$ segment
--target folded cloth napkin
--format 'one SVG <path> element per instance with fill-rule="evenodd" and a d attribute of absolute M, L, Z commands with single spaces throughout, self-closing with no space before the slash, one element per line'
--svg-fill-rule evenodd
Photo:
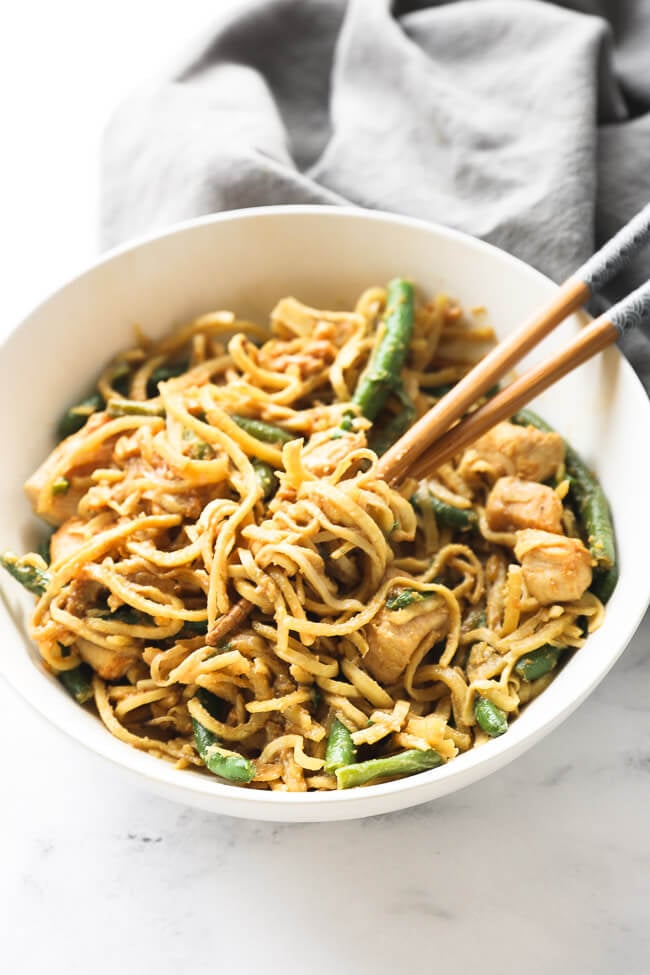
<path fill-rule="evenodd" d="M 392 3 L 388 0 L 255 0 L 243 4 L 217 26 L 197 55 L 169 82 L 140 92 L 119 107 L 106 131 L 102 163 L 102 232 L 105 245 L 194 216 L 233 208 L 280 203 L 352 203 L 420 217 L 462 229 L 508 250 L 560 281 L 650 199 L 650 2 L 635 0 L 462 0 Z M 650 389 L 650 333 L 627 336 L 624 350 Z M 650 249 L 615 284 L 610 299 L 650 274 Z"/>

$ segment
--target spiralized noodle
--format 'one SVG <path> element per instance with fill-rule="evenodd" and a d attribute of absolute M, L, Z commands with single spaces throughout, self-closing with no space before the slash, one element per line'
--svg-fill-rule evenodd
<path fill-rule="evenodd" d="M 371 424 L 350 404 L 357 382 L 382 334 L 386 290 L 372 286 L 349 312 L 318 310 L 286 297 L 274 309 L 268 329 L 221 311 L 200 316 L 156 343 L 143 336 L 108 365 L 97 386 L 109 408 L 96 411 L 80 430 L 62 442 L 27 486 L 36 512 L 57 527 L 51 546 L 50 582 L 35 609 L 30 629 L 47 666 L 57 674 L 90 664 L 94 707 L 110 733 L 132 746 L 182 766 L 204 767 L 192 731 L 197 722 L 220 742 L 224 756 L 244 756 L 255 764 L 251 788 L 287 791 L 330 790 L 338 783 L 325 769 L 328 731 L 335 716 L 346 726 L 362 758 L 390 755 L 399 749 L 436 750 L 445 762 L 487 739 L 473 708 L 479 695 L 512 718 L 551 681 L 553 673 L 525 682 L 515 669 L 519 659 L 542 647 L 577 649 L 602 620 L 603 607 L 589 591 L 580 598 L 541 605 L 527 590 L 524 571 L 514 558 L 515 531 L 493 531 L 486 514 L 486 497 L 496 476 L 493 458 L 471 464 L 462 456 L 443 466 L 425 486 L 435 501 L 476 517 L 472 530 L 451 528 L 428 506 L 411 503 L 418 484 L 390 486 L 378 476 Z M 453 301 L 441 294 L 419 306 L 402 381 L 420 416 L 443 394 L 439 388 L 461 378 L 494 338 L 490 327 L 474 324 Z M 259 436 L 255 421 L 278 426 L 282 437 Z M 41 557 L 31 554 L 24 563 L 46 569 Z M 387 657 L 400 652 L 404 658 L 398 671 Z M 568 483 L 562 482 L 556 492 L 563 502 Z M 390 607 L 406 593 L 406 605 Z M 231 631 L 217 639 L 218 626 Z"/>

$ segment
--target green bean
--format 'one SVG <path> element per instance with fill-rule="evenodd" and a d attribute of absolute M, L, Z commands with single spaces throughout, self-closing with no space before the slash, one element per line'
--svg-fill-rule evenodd
<path fill-rule="evenodd" d="M 423 387 L 422 391 L 434 398 L 440 399 L 445 395 L 452 390 L 455 384 L 442 384 L 442 385 L 431 387 Z M 500 384 L 497 383 L 489 388 L 476 402 L 480 402 L 485 399 L 491 399 L 499 392 L 501 388 Z"/>
<path fill-rule="evenodd" d="M 93 698 L 92 679 L 93 670 L 89 665 L 83 663 L 70 670 L 62 671 L 57 674 L 58 679 L 67 691 L 78 703 L 83 705 Z"/>
<path fill-rule="evenodd" d="M 99 393 L 95 393 L 68 409 L 61 419 L 58 428 L 58 439 L 63 440 L 83 427 L 91 415 L 102 408 L 103 404 L 103 398 Z"/>
<path fill-rule="evenodd" d="M 198 687 L 196 695 L 199 701 L 206 711 L 215 719 L 221 721 L 226 719 L 229 708 L 229 704 L 215 694 L 202 687 Z"/>
<path fill-rule="evenodd" d="M 331 773 L 344 766 L 348 766 L 356 761 L 356 748 L 353 742 L 351 734 L 348 729 L 338 718 L 334 718 L 328 737 L 324 768 L 326 772 Z"/>
<path fill-rule="evenodd" d="M 367 367 L 360 377 L 352 402 L 358 407 L 362 415 L 371 420 L 375 419 L 382 409 L 391 392 L 395 392 L 401 382 L 401 371 L 407 355 L 412 335 L 414 320 L 414 289 L 410 282 L 400 279 L 395 279 L 389 283 L 387 290 L 387 304 L 384 317 L 385 331 L 383 336 L 374 351 Z"/>
<path fill-rule="evenodd" d="M 214 455 L 212 447 L 207 443 L 198 439 L 191 444 L 188 450 L 188 456 L 195 460 L 202 460 L 211 459 Z"/>
<path fill-rule="evenodd" d="M 49 535 L 40 541 L 37 547 L 37 553 L 42 557 L 45 562 L 49 565 L 51 561 L 51 546 L 52 532 Z"/>
<path fill-rule="evenodd" d="M 399 387 L 395 389 L 395 393 L 399 398 L 402 407 L 371 440 L 370 446 L 379 457 L 412 425 L 416 414 L 415 405 L 400 381 Z"/>
<path fill-rule="evenodd" d="M 517 675 L 527 682 L 531 682 L 543 676 L 551 671 L 557 666 L 562 648 L 558 648 L 547 644 L 525 655 L 518 660 L 514 668 Z"/>
<path fill-rule="evenodd" d="M 139 401 L 127 399 L 109 399 L 107 406 L 107 412 L 110 417 L 117 417 L 135 415 L 141 415 L 151 417 L 165 417 L 165 411 L 163 407 L 152 405 L 146 401 Z"/>
<path fill-rule="evenodd" d="M 120 361 L 114 365 L 110 379 L 112 387 L 121 397 L 126 397 L 130 387 L 131 371 L 131 366 L 126 361 Z"/>
<path fill-rule="evenodd" d="M 386 609 L 393 611 L 398 611 L 424 599 L 424 594 L 412 589 L 402 589 L 399 593 L 386 599 Z"/>
<path fill-rule="evenodd" d="M 67 478 L 63 477 L 59 477 L 52 483 L 51 487 L 51 491 L 52 495 L 60 495 L 64 494 L 68 491 L 70 486 L 70 482 Z"/>
<path fill-rule="evenodd" d="M 422 387 L 422 392 L 423 392 L 430 396 L 438 399 L 450 392 L 454 384 L 444 384 L 432 387 Z"/>
<path fill-rule="evenodd" d="M 273 444 L 279 443 L 284 444 L 296 439 L 296 435 L 289 432 L 273 424 L 257 419 L 246 417 L 240 415 L 232 414 L 231 419 L 242 429 L 251 436 L 260 441 Z"/>
<path fill-rule="evenodd" d="M 147 393 L 149 397 L 153 398 L 158 395 L 158 384 L 179 376 L 188 371 L 189 367 L 189 360 L 183 360 L 176 363 L 170 363 L 166 365 L 162 365 L 153 371 L 147 383 Z"/>
<path fill-rule="evenodd" d="M 615 569 L 616 563 L 616 554 L 613 528 L 608 504 L 603 491 L 597 479 L 574 449 L 565 440 L 565 467 L 570 480 L 570 496 L 575 505 L 588 542 L 590 553 L 596 562 L 599 572 Z M 520 425 L 530 425 L 545 432 L 554 432 L 553 428 L 531 411 L 526 409 L 520 411 L 513 417 L 513 421 Z M 611 574 L 606 588 L 610 596 L 616 583 L 616 576 Z"/>
<path fill-rule="evenodd" d="M 613 565 L 610 569 L 596 569 L 593 574 L 593 580 L 590 588 L 594 595 L 604 604 L 608 602 L 616 587 L 618 580 L 618 569 L 617 565 Z"/>
<path fill-rule="evenodd" d="M 208 623 L 207 619 L 199 621 L 184 621 L 183 630 L 187 630 L 197 635 L 207 635 Z"/>
<path fill-rule="evenodd" d="M 568 449 L 566 455 L 565 464 L 570 480 L 570 495 L 576 506 L 580 520 L 585 530 L 590 552 L 600 569 L 610 570 L 616 565 L 616 556 L 613 529 L 609 507 L 602 488 L 596 479 L 587 469 L 575 451 Z"/>
<path fill-rule="evenodd" d="M 478 521 L 476 513 L 472 508 L 462 509 L 444 502 L 429 492 L 425 494 L 420 487 L 411 498 L 411 504 L 419 510 L 422 511 L 424 505 L 429 505 L 434 513 L 438 524 L 458 530 L 466 530 L 474 528 Z"/>
<path fill-rule="evenodd" d="M 243 756 L 225 749 L 220 746 L 217 738 L 197 720 L 193 718 L 192 723 L 194 738 L 199 755 L 208 770 L 219 777 L 238 783 L 248 783 L 253 779 L 256 773 L 254 764 Z"/>
<path fill-rule="evenodd" d="M 389 778 L 407 775 L 438 767 L 444 761 L 438 752 L 432 749 L 423 750 L 413 749 L 389 757 L 373 759 L 357 764 L 350 764 L 337 769 L 335 773 L 337 778 L 338 788 L 343 789 L 362 785 L 380 778 Z"/>
<path fill-rule="evenodd" d="M 112 620 L 133 626 L 142 625 L 152 625 L 152 617 L 142 612 L 127 604 L 123 604 L 109 614 L 108 618 Z"/>
<path fill-rule="evenodd" d="M 0 555 L 0 564 L 19 582 L 29 591 L 39 596 L 43 595 L 51 581 L 51 577 L 50 573 L 32 565 L 26 564 L 11 552 L 6 552 Z"/>
<path fill-rule="evenodd" d="M 258 484 L 262 492 L 262 496 L 264 500 L 268 500 L 274 495 L 278 485 L 278 480 L 272 467 L 264 461 L 253 459 L 252 464 Z"/>
<path fill-rule="evenodd" d="M 507 717 L 505 712 L 494 704 L 487 698 L 477 695 L 474 706 L 474 712 L 476 720 L 480 728 L 487 734 L 492 737 L 496 737 L 503 734 L 507 731 L 508 725 Z"/>
<path fill-rule="evenodd" d="M 476 629 L 480 629 L 486 627 L 487 623 L 487 618 L 485 609 L 479 606 L 471 609 L 463 621 L 463 628 L 464 632 L 469 632 Z"/>

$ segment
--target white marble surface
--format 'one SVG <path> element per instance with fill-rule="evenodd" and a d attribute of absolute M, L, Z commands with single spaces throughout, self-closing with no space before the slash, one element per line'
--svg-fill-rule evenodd
<path fill-rule="evenodd" d="M 0 734 L 3 774 L 0 805 L 0 954 L 2 971 L 24 973 L 194 972 L 271 970 L 280 973 L 386 973 L 408 969 L 501 972 L 646 975 L 650 967 L 650 621 L 648 617 L 632 644 L 595 694 L 562 727 L 511 766 L 461 793 L 407 812 L 355 823 L 281 826 L 217 818 L 154 798 L 50 728 L 0 680 Z M 2 328 L 6 328 L 42 294 L 93 254 L 96 205 L 95 170 L 100 129 L 114 99 L 167 59 L 214 16 L 213 3 L 55 4 L 24 0 L 0 40 L 5 145 L 0 250 L 4 270 Z"/>

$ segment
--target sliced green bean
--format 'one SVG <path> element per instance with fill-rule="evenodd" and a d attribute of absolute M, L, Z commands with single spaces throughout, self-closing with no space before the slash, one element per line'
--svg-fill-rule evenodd
<path fill-rule="evenodd" d="M 278 485 L 278 480 L 272 467 L 267 463 L 261 460 L 253 459 L 252 464 L 258 484 L 262 492 L 262 496 L 264 500 L 269 500 L 276 492 Z"/>
<path fill-rule="evenodd" d="M 84 426 L 90 416 L 101 409 L 103 405 L 103 398 L 99 393 L 95 393 L 68 409 L 61 419 L 58 428 L 58 436 L 59 440 L 64 439 L 76 432 Z"/>
<path fill-rule="evenodd" d="M 416 414 L 415 405 L 400 381 L 399 386 L 394 390 L 401 403 L 401 410 L 394 415 L 372 439 L 370 445 L 375 452 L 379 456 L 386 452 L 412 424 Z"/>
<path fill-rule="evenodd" d="M 382 409 L 391 393 L 396 391 L 401 382 L 401 371 L 407 356 L 414 325 L 414 291 L 412 283 L 401 279 L 395 279 L 389 283 L 387 290 L 387 303 L 384 317 L 385 333 L 373 353 L 367 367 L 362 374 L 352 401 L 359 409 L 362 415 L 371 420 L 375 419 Z"/>
<path fill-rule="evenodd" d="M 179 362 L 162 365 L 153 371 L 147 383 L 147 394 L 151 399 L 158 395 L 158 384 L 179 376 L 188 371 L 189 367 L 189 360 L 183 360 Z"/>
<path fill-rule="evenodd" d="M 155 406 L 146 401 L 141 401 L 126 399 L 109 399 L 107 406 L 107 412 L 110 417 L 117 417 L 135 415 L 139 415 L 151 417 L 165 417 L 165 411 L 163 407 L 159 406 Z"/>
<path fill-rule="evenodd" d="M 416 590 L 410 589 L 402 589 L 400 592 L 393 596 L 387 598 L 385 604 L 387 609 L 393 611 L 398 611 L 424 599 L 424 594 Z"/>
<path fill-rule="evenodd" d="M 273 424 L 257 419 L 246 417 L 240 415 L 232 414 L 231 419 L 244 431 L 256 439 L 266 443 L 275 444 L 279 443 L 284 444 L 296 439 L 296 435 L 289 432 Z"/>
<path fill-rule="evenodd" d="M 52 483 L 51 487 L 51 491 L 52 495 L 61 495 L 66 494 L 70 487 L 70 482 L 67 478 L 63 477 L 59 477 Z"/>
<path fill-rule="evenodd" d="M 37 547 L 37 553 L 42 557 L 45 562 L 49 565 L 51 561 L 51 545 L 52 533 L 51 533 L 40 541 Z"/>
<path fill-rule="evenodd" d="M 253 779 L 256 773 L 254 764 L 243 756 L 225 749 L 219 745 L 218 739 L 197 720 L 193 717 L 192 722 L 194 738 L 199 755 L 208 770 L 219 777 L 238 783 L 248 783 Z"/>
<path fill-rule="evenodd" d="M 562 648 L 558 648 L 547 644 L 536 650 L 532 651 L 519 659 L 514 668 L 515 673 L 527 682 L 531 682 L 545 675 L 551 671 L 557 666 Z"/>
<path fill-rule="evenodd" d="M 487 698 L 477 695 L 474 706 L 474 713 L 479 727 L 487 734 L 491 737 L 496 737 L 505 733 L 508 728 L 508 722 L 506 713 L 494 704 Z"/>
<path fill-rule="evenodd" d="M 25 563 L 11 552 L 6 552 L 0 555 L 0 564 L 19 582 L 29 591 L 38 596 L 43 595 L 51 581 L 51 573 L 35 566 Z"/>
<path fill-rule="evenodd" d="M 487 623 L 487 618 L 485 609 L 480 607 L 471 608 L 463 622 L 463 629 L 465 632 L 486 627 Z"/>
<path fill-rule="evenodd" d="M 472 508 L 462 509 L 444 502 L 431 493 L 420 487 L 411 498 L 411 504 L 421 511 L 427 505 L 432 509 L 438 524 L 447 527 L 457 530 L 466 530 L 473 529 L 477 524 L 478 519 L 476 513 Z"/>
<path fill-rule="evenodd" d="M 127 604 L 123 604 L 109 614 L 109 619 L 129 625 L 134 626 L 141 625 L 152 625 L 152 619 L 149 615 L 142 612 Z"/>
<path fill-rule="evenodd" d="M 183 629 L 191 632 L 197 635 L 207 635 L 208 625 L 207 617 L 205 620 L 197 621 L 184 621 Z"/>
<path fill-rule="evenodd" d="M 430 387 L 422 387 L 422 391 L 428 395 L 435 398 L 441 398 L 453 389 L 454 384 L 441 384 L 441 385 Z"/>
<path fill-rule="evenodd" d="M 616 587 L 618 580 L 618 568 L 616 564 L 608 569 L 602 569 L 596 568 L 593 574 L 593 580 L 590 588 L 594 595 L 604 604 L 608 602 Z"/>
<path fill-rule="evenodd" d="M 610 570 L 616 563 L 616 555 L 613 528 L 608 503 L 599 482 L 587 469 L 575 451 L 569 448 L 566 455 L 565 464 L 570 480 L 570 495 L 576 506 L 580 521 L 584 527 L 590 552 L 599 568 Z"/>
<path fill-rule="evenodd" d="M 371 759 L 361 763 L 347 765 L 337 769 L 335 773 L 337 778 L 338 788 L 343 789 L 359 786 L 374 780 L 404 776 L 435 768 L 442 764 L 443 760 L 439 753 L 432 749 L 423 750 L 413 749 L 385 758 Z"/>
<path fill-rule="evenodd" d="M 229 708 L 228 702 L 223 700 L 213 693 L 202 687 L 198 687 L 196 695 L 201 704 L 210 715 L 217 720 L 222 721 L 226 719 Z"/>
<path fill-rule="evenodd" d="M 58 679 L 65 689 L 78 703 L 83 705 L 93 698 L 92 680 L 93 672 L 91 667 L 87 663 L 82 663 L 74 668 L 66 671 L 62 671 L 57 674 Z"/>
<path fill-rule="evenodd" d="M 195 460 L 209 460 L 215 455 L 211 445 L 203 441 L 197 440 L 191 444 L 188 450 L 188 456 Z"/>
<path fill-rule="evenodd" d="M 356 747 L 353 742 L 350 731 L 338 718 L 334 718 L 329 734 L 327 743 L 324 770 L 329 773 L 333 773 L 338 769 L 356 762 Z"/>
<path fill-rule="evenodd" d="M 441 398 L 453 389 L 455 384 L 442 384 L 442 385 L 431 387 L 423 387 L 422 391 L 434 398 L 440 399 Z M 486 399 L 491 399 L 499 392 L 501 388 L 500 384 L 497 383 L 484 392 L 476 402 L 480 402 Z"/>

